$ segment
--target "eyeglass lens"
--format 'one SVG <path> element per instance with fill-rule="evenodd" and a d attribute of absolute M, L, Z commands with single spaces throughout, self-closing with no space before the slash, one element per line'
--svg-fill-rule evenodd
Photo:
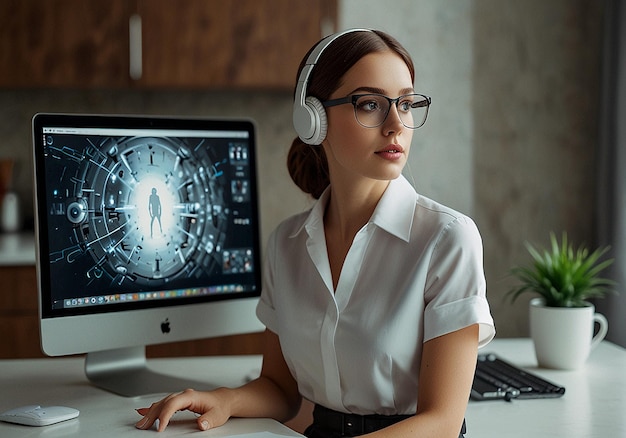
<path fill-rule="evenodd" d="M 358 122 L 365 127 L 376 127 L 382 125 L 387 117 L 390 110 L 391 101 L 396 103 L 399 117 L 404 126 L 412 129 L 421 127 L 424 123 L 427 116 L 429 104 L 427 97 L 420 95 L 414 94 L 402 96 L 397 99 L 390 99 L 384 96 L 371 94 L 373 95 L 361 95 L 354 101 L 355 115 Z"/>

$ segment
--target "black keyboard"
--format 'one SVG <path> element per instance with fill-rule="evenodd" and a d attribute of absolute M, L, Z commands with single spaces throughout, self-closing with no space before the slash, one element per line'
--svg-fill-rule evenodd
<path fill-rule="evenodd" d="M 515 398 L 525 399 L 562 397 L 566 389 L 527 371 L 521 369 L 499 358 L 493 354 L 479 354 L 471 394 L 471 398 L 475 400 L 492 400 L 503 399 L 508 401 Z"/>

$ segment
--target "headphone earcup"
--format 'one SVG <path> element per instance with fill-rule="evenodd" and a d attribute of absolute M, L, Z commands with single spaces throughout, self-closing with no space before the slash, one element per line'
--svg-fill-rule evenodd
<path fill-rule="evenodd" d="M 305 100 L 305 105 L 294 105 L 293 119 L 294 127 L 299 137 L 304 143 L 312 145 L 318 145 L 322 143 L 326 136 L 327 130 L 327 123 L 326 112 L 324 106 L 317 98 L 309 96 Z"/>
<path fill-rule="evenodd" d="M 327 134 L 327 120 L 325 108 L 318 98 L 307 96 L 307 88 L 311 73 L 318 61 L 323 51 L 338 38 L 348 33 L 355 32 L 373 32 L 369 29 L 349 29 L 322 39 L 311 51 L 307 59 L 299 74 L 294 95 L 294 103 L 292 117 L 294 127 L 299 137 L 305 144 L 318 145 L 323 142 Z"/>
<path fill-rule="evenodd" d="M 315 123 L 312 136 L 307 143 L 313 145 L 320 145 L 326 137 L 327 131 L 327 117 L 325 108 L 319 99 L 310 96 L 306 98 L 306 103 L 308 107 L 312 108 L 312 112 L 314 116 Z"/>

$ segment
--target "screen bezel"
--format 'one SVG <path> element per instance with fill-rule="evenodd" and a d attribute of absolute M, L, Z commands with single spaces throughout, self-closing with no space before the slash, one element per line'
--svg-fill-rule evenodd
<path fill-rule="evenodd" d="M 259 220 L 257 196 L 256 142 L 254 121 L 247 119 L 211 119 L 195 117 L 177 117 L 130 115 L 101 115 L 40 113 L 33 116 L 33 135 L 34 161 L 37 256 L 39 284 L 40 315 L 42 319 L 111 313 L 192 305 L 225 300 L 259 297 L 261 289 L 261 271 L 259 233 Z M 47 208 L 43 137 L 43 128 L 73 128 L 169 129 L 178 130 L 224 130 L 247 131 L 249 136 L 251 194 L 251 208 L 256 222 L 253 226 L 254 252 L 254 290 L 229 294 L 219 294 L 161 300 L 112 304 L 101 306 L 78 308 L 52 309 L 51 278 L 48 260 L 49 250 L 49 232 L 47 218 Z"/>

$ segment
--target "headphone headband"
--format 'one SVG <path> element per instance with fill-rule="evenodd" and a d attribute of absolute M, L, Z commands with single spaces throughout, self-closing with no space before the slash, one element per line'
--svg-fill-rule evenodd
<path fill-rule="evenodd" d="M 294 127 L 300 138 L 304 142 L 308 144 L 319 145 L 325 138 L 327 129 L 325 109 L 319 100 L 313 97 L 307 97 L 307 88 L 309 79 L 313 69 L 324 51 L 328 47 L 336 40 L 346 34 L 354 32 L 373 32 L 369 29 L 355 28 L 336 33 L 325 38 L 319 42 L 309 55 L 299 75 L 296 86 L 293 113 L 293 121 Z"/>

